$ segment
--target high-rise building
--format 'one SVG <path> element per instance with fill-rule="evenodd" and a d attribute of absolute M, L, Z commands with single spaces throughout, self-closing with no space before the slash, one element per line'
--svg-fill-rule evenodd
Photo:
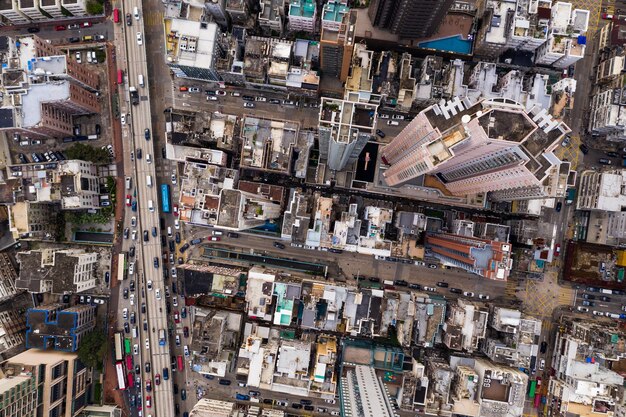
<path fill-rule="evenodd" d="M 4 367 L 1 373 L 0 384 L 0 416 L 5 417 L 32 417 L 37 415 L 38 399 L 36 375 L 27 369 L 23 369 L 19 366 L 13 366 L 9 365 Z"/>
<path fill-rule="evenodd" d="M 343 415 L 387 417 L 392 417 L 396 415 L 392 402 L 387 389 L 373 367 L 357 364 L 355 368 L 347 371 L 345 376 L 341 378 L 340 391 L 340 400 L 342 405 Z"/>
<path fill-rule="evenodd" d="M 359 93 L 353 92 L 347 92 L 345 100 L 323 97 L 322 99 L 319 120 L 319 132 L 320 154 L 327 162 L 328 167 L 332 170 L 341 171 L 347 164 L 355 162 L 361 152 L 374 133 L 376 122 L 378 105 L 368 102 L 364 102 L 359 99 Z"/>
<path fill-rule="evenodd" d="M 64 309 L 62 304 L 54 304 L 28 309 L 27 314 L 26 347 L 45 350 L 49 349 L 68 352 L 73 352 L 77 351 L 82 337 L 95 328 L 95 316 L 96 308 L 92 305 L 79 305 Z"/>
<path fill-rule="evenodd" d="M 205 8 L 209 14 L 213 17 L 214 22 L 218 24 L 222 30 L 227 31 L 229 24 L 229 16 L 226 10 L 225 0 L 209 0 L 205 2 Z"/>
<path fill-rule="evenodd" d="M 403 38 L 420 38 L 427 37 L 436 32 L 440 24 L 455 0 L 373 0 L 370 4 L 368 13 L 373 26 L 388 30 L 392 33 L 398 35 Z"/>
<path fill-rule="evenodd" d="M 512 265 L 511 246 L 508 242 L 496 241 L 469 236 L 465 236 L 446 233 L 430 234 L 426 237 L 425 246 L 431 251 L 432 255 L 444 262 L 489 279 L 498 280 L 507 280 Z"/>
<path fill-rule="evenodd" d="M 88 402 L 88 393 L 92 378 L 89 370 L 78 358 L 77 354 L 50 350 L 30 349 L 9 359 L 6 363 L 5 368 L 13 368 L 15 371 L 14 375 L 21 374 L 32 374 L 36 385 L 35 389 L 37 393 L 37 411 L 30 416 L 39 415 L 43 416 L 78 417 Z M 9 414 L 14 417 L 18 414 Z"/>
<path fill-rule="evenodd" d="M 345 82 L 349 74 L 350 65 L 352 58 L 355 41 L 355 32 L 357 17 L 356 11 L 348 11 L 348 9 L 338 5 L 332 8 L 332 16 L 322 16 L 322 31 L 320 37 L 320 63 L 323 73 L 329 75 L 339 78 L 340 81 Z M 327 17 L 331 22 L 327 26 L 324 22 Z M 333 24 L 340 18 L 342 19 L 340 25 Z"/>
<path fill-rule="evenodd" d="M 298 31 L 313 32 L 315 31 L 317 18 L 316 10 L 317 6 L 315 1 L 311 0 L 291 0 L 288 9 L 288 27 L 290 31 L 294 32 Z"/>
<path fill-rule="evenodd" d="M 491 200 L 506 201 L 565 196 L 571 165 L 558 159 L 553 151 L 558 148 L 562 137 L 571 130 L 568 126 L 552 118 L 545 109 L 534 107 L 527 113 L 520 104 L 507 99 L 496 99 L 484 100 L 474 104 L 467 98 L 461 100 L 457 97 L 448 102 L 434 105 L 420 112 L 382 151 L 382 161 L 390 166 L 381 174 L 388 185 L 395 186 L 425 174 L 434 174 L 452 194 L 462 196 L 490 192 Z"/>

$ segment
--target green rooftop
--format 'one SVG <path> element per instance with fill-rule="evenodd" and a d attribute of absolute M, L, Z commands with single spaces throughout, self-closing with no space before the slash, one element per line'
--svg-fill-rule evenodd
<path fill-rule="evenodd" d="M 349 10 L 349 7 L 343 4 L 333 1 L 329 2 L 324 6 L 322 20 L 328 21 L 341 22 L 344 14 L 347 14 Z"/>
<path fill-rule="evenodd" d="M 295 0 L 290 3 L 289 12 L 289 16 L 299 16 L 307 18 L 311 18 L 315 15 L 316 3 L 312 0 L 307 0 L 303 1 L 299 0 Z"/>

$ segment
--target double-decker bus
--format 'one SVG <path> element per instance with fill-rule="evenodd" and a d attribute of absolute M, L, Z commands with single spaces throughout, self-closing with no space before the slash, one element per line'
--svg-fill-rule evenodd
<path fill-rule="evenodd" d="M 132 371 L 133 369 L 133 359 L 131 355 L 127 355 L 126 358 L 126 367 L 128 371 Z"/>
<path fill-rule="evenodd" d="M 128 388 L 133 388 L 134 384 L 134 379 L 133 374 L 132 372 L 128 372 L 127 377 L 127 382 Z"/>
<path fill-rule="evenodd" d="M 117 84 L 119 85 L 123 84 L 124 80 L 124 76 L 123 71 L 122 69 L 118 69 L 117 74 Z"/>
<path fill-rule="evenodd" d="M 124 372 L 122 362 L 118 362 L 116 365 L 116 369 L 118 382 L 118 387 L 121 391 L 126 389 L 126 384 Z"/>
<path fill-rule="evenodd" d="M 161 187 L 162 213 L 170 213 L 171 209 L 170 204 L 170 188 L 168 184 L 162 184 Z"/>
<path fill-rule="evenodd" d="M 126 338 L 124 340 L 124 348 L 126 356 L 131 354 L 131 343 L 130 339 Z"/>
<path fill-rule="evenodd" d="M 536 390 L 536 386 L 537 382 L 536 380 L 532 380 L 531 382 L 530 380 L 530 385 L 529 389 L 528 398 L 532 400 L 535 398 Z"/>
<path fill-rule="evenodd" d="M 113 11 L 113 17 L 114 23 L 120 23 L 120 10 L 117 8 L 116 7 Z"/>
<path fill-rule="evenodd" d="M 541 397 L 542 397 L 540 393 L 538 391 L 535 396 L 534 403 L 534 407 L 537 408 L 540 406 L 541 402 Z"/>
<path fill-rule="evenodd" d="M 118 276 L 117 278 L 119 283 L 125 279 L 126 275 L 126 260 L 125 253 L 119 253 L 118 256 Z"/>
<path fill-rule="evenodd" d="M 180 355 L 178 355 L 177 358 L 177 363 L 178 371 L 183 371 L 184 367 L 183 357 Z"/>
<path fill-rule="evenodd" d="M 118 362 L 123 361 L 122 335 L 121 333 L 118 332 L 114 334 L 115 354 L 115 361 Z"/>

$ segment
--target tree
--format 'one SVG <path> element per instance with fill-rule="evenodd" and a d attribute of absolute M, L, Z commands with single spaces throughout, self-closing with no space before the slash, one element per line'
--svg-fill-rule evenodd
<path fill-rule="evenodd" d="M 95 368 L 98 370 L 102 370 L 103 359 L 107 351 L 108 344 L 104 334 L 99 331 L 93 331 L 85 335 L 81 340 L 77 353 L 80 360 L 87 366 Z"/>
<path fill-rule="evenodd" d="M 110 162 L 110 156 L 107 150 L 80 143 L 76 143 L 65 151 L 66 156 L 70 159 L 76 159 L 88 161 L 98 164 L 105 164 Z"/>
<path fill-rule="evenodd" d="M 103 14 L 104 10 L 104 7 L 102 2 L 101 1 L 93 0 L 89 0 L 86 5 L 87 13 L 91 15 L 99 15 Z"/>

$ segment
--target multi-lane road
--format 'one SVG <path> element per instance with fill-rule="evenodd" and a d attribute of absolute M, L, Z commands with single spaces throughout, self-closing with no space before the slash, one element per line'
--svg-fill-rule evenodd
<path fill-rule="evenodd" d="M 150 81 L 148 75 L 145 42 L 142 3 L 138 0 L 121 2 L 121 9 L 124 15 L 138 9 L 138 15 L 133 17 L 131 26 L 124 25 L 121 36 L 116 41 L 117 49 L 125 54 L 125 63 L 126 83 L 120 86 L 121 107 L 122 113 L 131 114 L 123 128 L 124 162 L 126 175 L 132 177 L 132 190 L 137 202 L 137 212 L 132 214 L 137 216 L 136 241 L 127 240 L 126 245 L 135 245 L 136 252 L 132 278 L 136 283 L 136 301 L 132 307 L 139 318 L 138 323 L 140 355 L 135 355 L 135 363 L 141 366 L 143 407 L 146 415 L 159 416 L 174 416 L 174 411 L 172 378 L 165 379 L 164 369 L 170 370 L 170 353 L 168 336 L 164 345 L 159 344 L 159 331 L 163 330 L 167 334 L 168 325 L 165 301 L 165 283 L 163 273 L 164 266 L 161 257 L 159 218 L 159 186 L 156 176 L 154 159 L 155 149 L 152 133 L 152 121 L 148 88 Z M 136 88 L 140 97 L 138 105 L 130 104 L 129 87 Z M 125 225 L 130 228 L 131 209 L 126 206 Z M 146 389 L 146 381 L 151 381 L 152 389 L 148 393 Z M 142 315 L 139 308 L 145 302 L 146 312 Z M 142 149 L 142 159 L 137 158 L 137 149 Z M 140 74 L 144 79 L 144 87 L 139 85 Z M 145 331 L 142 324 L 145 319 L 148 323 Z M 135 152 L 135 158 L 131 161 L 130 152 Z M 159 374 L 160 385 L 154 381 Z M 124 65 L 118 59 L 118 69 Z"/>

